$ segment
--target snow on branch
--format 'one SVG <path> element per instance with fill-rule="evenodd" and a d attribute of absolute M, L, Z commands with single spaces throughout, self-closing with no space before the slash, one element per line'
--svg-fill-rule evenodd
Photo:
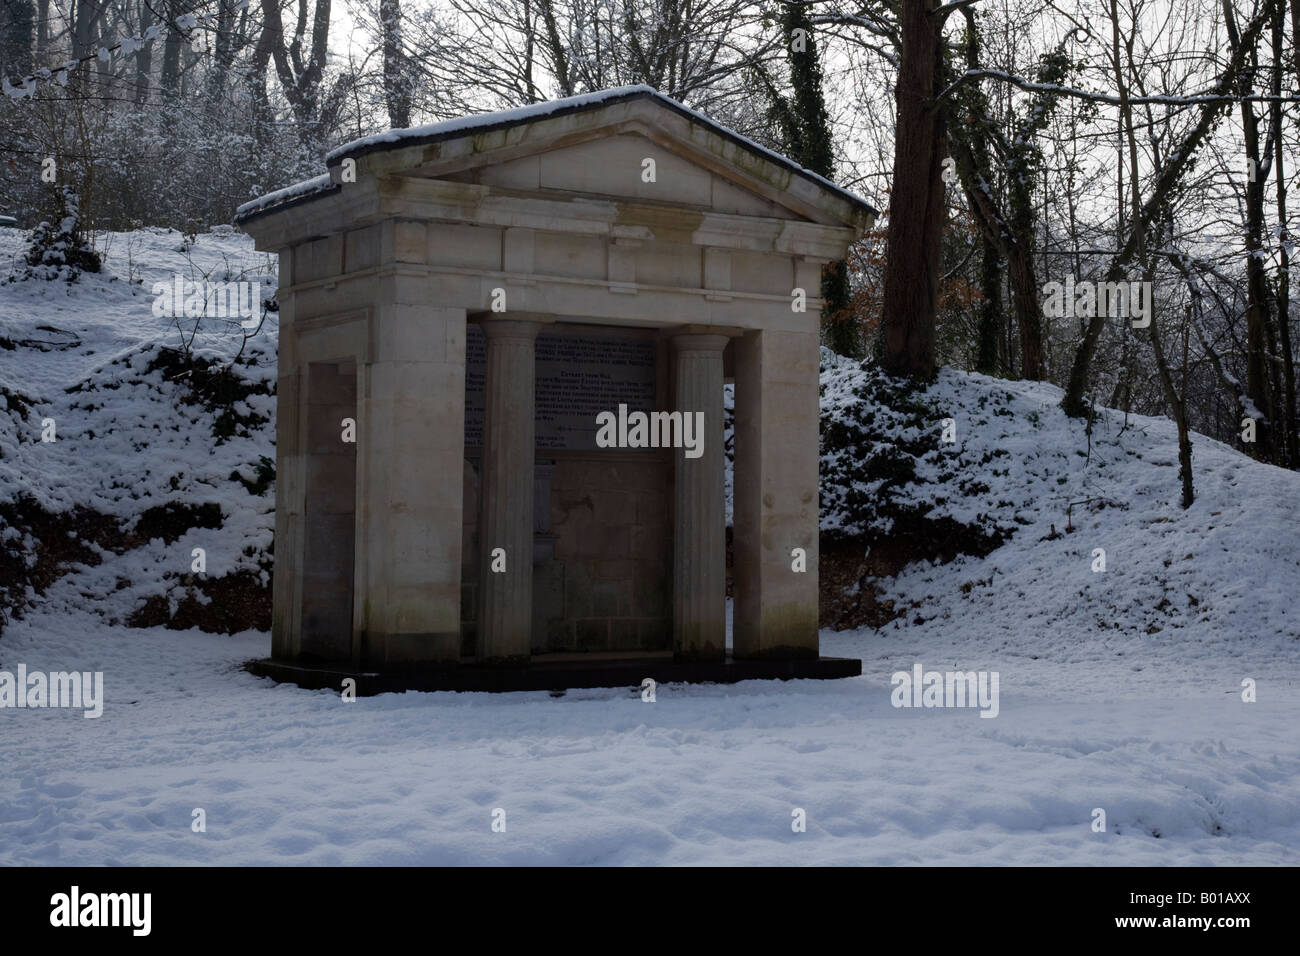
<path fill-rule="evenodd" d="M 951 0 L 951 2 L 946 3 L 930 11 L 928 15 L 937 16 L 943 19 L 953 12 L 972 5 L 981 0 Z"/>
<path fill-rule="evenodd" d="M 1088 91 L 1056 84 L 1038 83 L 1008 72 L 989 68 L 983 68 L 966 71 L 936 97 L 936 101 L 941 101 L 968 82 L 979 79 L 998 79 L 1030 92 L 1049 92 L 1117 106 L 1121 105 L 1121 98 L 1115 95 Z M 1155 105 L 1190 106 L 1218 103 L 1259 102 L 1300 102 L 1300 95 L 1273 96 L 1261 94 L 1254 94 L 1245 96 L 1211 93 L 1182 96 L 1169 94 L 1128 98 L 1127 103 L 1138 105 L 1146 104 Z"/>
<path fill-rule="evenodd" d="M 113 45 L 98 47 L 95 51 L 69 60 L 53 68 L 43 67 L 19 79 L 17 84 L 12 83 L 7 75 L 0 77 L 0 93 L 13 101 L 34 98 L 39 82 L 51 82 L 66 87 L 69 73 L 85 63 L 96 59 L 108 63 L 115 55 L 122 57 L 133 55 L 153 41 L 164 37 L 165 25 L 157 22 L 139 35 L 125 37 Z M 215 14 L 210 13 L 201 15 L 191 13 L 178 16 L 173 25 L 186 39 L 190 39 L 192 32 L 199 28 L 215 32 Z M 236 11 L 245 9 L 251 0 L 238 0 L 234 7 Z"/>

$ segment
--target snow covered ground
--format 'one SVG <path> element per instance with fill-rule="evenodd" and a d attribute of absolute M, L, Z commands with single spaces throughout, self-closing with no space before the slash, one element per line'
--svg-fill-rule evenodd
<path fill-rule="evenodd" d="M 193 530 L 170 545 L 159 539 L 58 578 L 0 638 L 0 671 L 103 671 L 106 702 L 98 720 L 71 709 L 0 709 L 0 864 L 511 863 L 638 864 L 1300 864 L 1300 475 L 1253 463 L 1233 449 L 1196 437 L 1196 506 L 1179 509 L 1175 435 L 1170 422 L 1105 413 L 1091 439 L 1059 413 L 1054 388 L 945 372 L 927 397 L 958 424 L 949 470 L 977 470 L 983 489 L 933 506 L 967 520 L 1017 528 L 1010 541 L 984 558 L 913 566 L 881 587 L 908 613 L 879 631 L 822 632 L 822 653 L 863 658 L 858 680 L 660 686 L 653 704 L 630 689 L 506 695 L 400 694 L 343 702 L 336 694 L 276 685 L 241 671 L 242 660 L 267 654 L 269 636 L 125 627 L 121 622 L 145 597 L 185 587 L 173 574 L 200 540 L 218 567 L 254 566 L 269 534 L 269 497 L 228 478 L 270 452 L 269 402 L 220 445 L 201 411 L 177 404 L 174 384 L 143 368 L 169 330 L 150 314 L 149 284 L 188 264 L 258 263 L 245 238 L 207 235 L 182 255 L 175 232 L 115 236 L 108 268 L 127 277 L 127 246 L 143 292 L 89 275 L 70 290 L 56 283 L 0 286 L 0 337 L 35 338 L 38 323 L 75 333 L 77 348 L 0 350 L 0 383 L 34 400 L 26 415 L 0 407 L 0 504 L 27 490 L 54 511 L 78 503 L 127 521 L 173 498 L 220 503 L 223 528 Z M 891 706 L 891 675 L 919 663 L 927 669 L 999 672 L 999 713 Z M 828 402 L 852 405 L 853 368 L 829 375 Z M 60 443 L 43 447 L 32 439 L 43 416 L 59 420 Z M 273 345 L 260 342 L 246 376 L 269 375 Z M 16 251 L 14 235 L 0 237 L 0 263 Z M 1242 702 L 1242 680 L 1256 681 L 1257 702 Z M 792 832 L 794 809 L 806 811 L 807 832 Z M 1106 572 L 1093 572 L 1094 548 L 1106 549 Z M 206 833 L 191 831 L 194 809 L 205 810 Z M 1093 832 L 1093 808 L 1106 811 L 1106 832 Z M 1065 534 L 1066 501 L 1097 499 L 1074 509 Z M 495 809 L 505 810 L 506 832 L 492 831 Z M 213 355 L 238 347 L 215 336 Z"/>
<path fill-rule="evenodd" d="M 1072 661 L 1067 640 L 1047 640 L 1038 661 L 963 639 L 956 628 L 887 641 L 862 634 L 823 634 L 827 653 L 863 655 L 865 676 L 845 681 L 659 687 L 655 704 L 630 691 L 598 690 L 508 695 L 400 694 L 343 703 L 336 694 L 276 685 L 238 671 L 239 660 L 265 653 L 265 635 L 218 638 L 198 633 L 106 628 L 84 615 L 29 618 L 5 637 L 4 659 L 34 668 L 104 670 L 108 703 L 97 721 L 66 710 L 10 711 L 0 746 L 0 862 L 84 864 L 770 863 L 979 864 L 1300 863 L 1300 762 L 1294 661 L 1262 671 L 1260 702 L 1241 704 L 1235 683 L 1241 668 L 1201 664 L 1202 686 L 1170 686 L 1159 677 L 1162 655 Z M 989 721 L 973 711 L 893 709 L 888 674 L 916 659 L 928 665 L 994 665 L 1002 670 L 1001 713 Z M 1095 806 L 1107 811 L 1108 833 L 1090 831 Z M 792 809 L 807 811 L 807 833 L 791 832 Z M 193 809 L 206 812 L 207 833 L 190 832 Z M 506 833 L 490 829 L 495 808 L 506 810 Z"/>

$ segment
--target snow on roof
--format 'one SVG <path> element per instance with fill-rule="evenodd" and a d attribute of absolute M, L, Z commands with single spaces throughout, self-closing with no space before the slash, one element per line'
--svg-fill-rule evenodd
<path fill-rule="evenodd" d="M 326 173 L 272 192 L 238 206 L 235 216 L 235 222 L 292 200 L 311 195 L 332 191 L 339 188 L 332 183 L 330 175 Z"/>
<path fill-rule="evenodd" d="M 420 141 L 453 138 L 487 127 L 496 128 L 515 125 L 555 115 L 561 115 L 615 102 L 646 96 L 658 97 L 668 103 L 675 103 L 649 86 L 643 84 L 615 88 L 489 113 L 473 115 L 405 129 L 392 130 L 360 138 L 338 147 L 326 155 L 326 164 L 333 166 L 344 158 L 399 145 L 408 145 L 410 140 Z"/>
<path fill-rule="evenodd" d="M 874 215 L 879 212 L 862 198 L 798 164 L 668 97 L 646 84 L 613 88 L 507 110 L 470 116 L 404 129 L 390 130 L 353 140 L 329 152 L 325 157 L 327 166 L 337 165 L 346 157 L 355 157 L 388 149 L 458 138 L 472 132 L 508 127 L 548 117 L 566 114 L 639 98 L 650 98 L 729 139 L 746 149 L 799 175 Z M 274 206 L 322 191 L 318 183 L 330 178 L 326 175 L 270 194 L 238 207 L 236 221 L 265 211 Z"/>

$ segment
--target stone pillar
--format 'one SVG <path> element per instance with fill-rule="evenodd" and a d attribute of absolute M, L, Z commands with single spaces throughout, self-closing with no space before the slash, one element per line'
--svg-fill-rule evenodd
<path fill-rule="evenodd" d="M 365 291 L 372 304 L 364 339 L 355 347 L 368 355 L 359 383 L 357 529 L 356 565 L 358 586 L 354 603 L 354 626 L 359 636 L 359 666 L 381 670 L 402 670 L 454 664 L 460 659 L 461 549 L 462 537 L 465 310 L 429 306 L 427 280 L 416 276 L 383 277 Z"/>
<path fill-rule="evenodd" d="M 301 651 L 301 624 L 299 603 L 301 594 L 301 538 L 305 500 L 303 451 L 299 437 L 300 396 L 302 375 L 298 365 L 297 329 L 294 323 L 294 297 L 291 290 L 293 249 L 289 247 L 279 253 L 281 285 L 278 295 L 281 310 L 278 361 L 276 433 L 275 541 L 280 543 L 272 574 L 272 658 L 279 660 L 293 660 Z"/>
<path fill-rule="evenodd" d="M 343 441 L 342 424 L 345 419 L 356 421 L 359 416 L 357 399 L 358 365 L 354 358 L 338 362 L 313 362 L 307 365 L 302 413 L 305 417 L 304 486 L 300 572 L 300 653 L 318 660 L 357 663 L 354 618 L 356 554 L 357 443 Z"/>
<path fill-rule="evenodd" d="M 723 419 L 723 350 L 728 340 L 723 334 L 687 333 L 674 336 L 676 410 L 686 416 L 703 412 L 702 456 L 688 459 L 682 449 L 674 449 L 674 503 L 673 631 L 675 656 L 682 660 L 722 660 L 725 656 L 725 539 Z"/>
<path fill-rule="evenodd" d="M 486 318 L 481 324 L 486 340 L 482 475 L 480 486 L 478 623 L 478 656 L 483 662 L 527 664 L 531 651 L 534 511 L 535 409 L 535 340 L 542 322 L 514 317 L 507 319 Z"/>
<path fill-rule="evenodd" d="M 801 658 L 818 656 L 818 530 L 819 417 L 818 332 L 815 326 L 800 332 L 752 331 L 735 341 L 735 432 L 733 538 L 735 581 L 733 651 L 736 658 Z"/>

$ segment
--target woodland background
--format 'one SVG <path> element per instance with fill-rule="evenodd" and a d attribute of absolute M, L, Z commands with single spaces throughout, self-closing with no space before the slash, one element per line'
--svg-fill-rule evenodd
<path fill-rule="evenodd" d="M 729 0 L 4 0 L 1 12 L 0 211 L 35 229 L 22 280 L 68 279 L 97 266 L 96 235 L 157 225 L 192 234 L 229 221 L 239 203 L 320 172 L 327 149 L 364 134 L 642 82 L 863 195 L 884 210 L 876 229 L 823 275 L 825 343 L 842 355 L 878 360 L 884 371 L 929 381 L 939 365 L 1059 385 L 1067 414 L 1089 419 L 1097 405 L 1172 419 L 1179 427 L 1183 505 L 1192 503 L 1191 431 L 1200 431 L 1283 468 L 1300 469 L 1295 372 L 1296 321 L 1288 272 L 1294 247 L 1289 225 L 1300 122 L 1300 0 L 889 0 L 784 2 Z M 1121 316 L 1046 316 L 1044 285 L 1067 281 L 1152 281 L 1153 322 L 1137 330 Z"/>

